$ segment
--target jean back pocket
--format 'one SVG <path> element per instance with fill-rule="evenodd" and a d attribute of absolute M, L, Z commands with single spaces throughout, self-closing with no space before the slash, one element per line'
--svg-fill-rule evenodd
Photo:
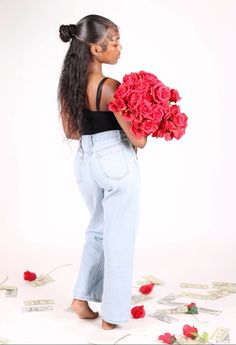
<path fill-rule="evenodd" d="M 100 166 L 102 171 L 106 177 L 113 179 L 120 179 L 127 175 L 129 172 L 129 168 L 126 155 L 125 154 L 124 149 L 119 147 L 120 148 L 114 150 L 114 149 L 107 152 L 99 152 L 97 155 Z"/>

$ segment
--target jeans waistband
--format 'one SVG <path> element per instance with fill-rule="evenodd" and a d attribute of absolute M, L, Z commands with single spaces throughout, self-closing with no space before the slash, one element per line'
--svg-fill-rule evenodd
<path fill-rule="evenodd" d="M 123 139 L 128 139 L 127 136 L 123 130 L 111 130 L 107 131 L 101 132 L 94 134 L 90 134 L 82 135 L 80 138 L 80 147 L 83 151 L 87 151 L 91 149 L 91 148 L 95 148 L 95 149 L 103 146 L 103 145 L 115 143 L 121 141 L 125 140 Z"/>

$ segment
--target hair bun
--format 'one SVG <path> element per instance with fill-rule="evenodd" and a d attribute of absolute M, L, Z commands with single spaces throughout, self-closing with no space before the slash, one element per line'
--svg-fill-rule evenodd
<path fill-rule="evenodd" d="M 61 25 L 59 29 L 60 37 L 63 42 L 67 42 L 77 34 L 77 26 L 74 24 L 70 24 L 68 25 Z"/>

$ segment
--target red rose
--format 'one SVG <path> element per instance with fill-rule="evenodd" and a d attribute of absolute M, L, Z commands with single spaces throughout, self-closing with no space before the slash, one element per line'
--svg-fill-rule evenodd
<path fill-rule="evenodd" d="M 164 137 L 165 133 L 165 130 L 161 129 L 159 129 L 153 133 L 152 136 L 153 137 L 158 137 L 156 138 L 160 137 Z"/>
<path fill-rule="evenodd" d="M 151 284 L 143 285 L 139 288 L 139 291 L 144 294 L 150 294 L 152 291 L 155 285 L 154 283 L 149 283 Z"/>
<path fill-rule="evenodd" d="M 129 97 L 129 93 L 131 92 L 132 88 L 130 88 L 130 86 L 126 84 L 121 84 L 117 89 L 114 95 L 114 98 L 117 99 L 121 98 L 125 101 L 127 101 Z"/>
<path fill-rule="evenodd" d="M 131 111 L 133 108 L 137 108 L 137 106 L 139 106 L 142 101 L 142 93 L 139 91 L 133 90 L 132 92 L 131 90 L 129 97 L 128 104 L 127 104 Z"/>
<path fill-rule="evenodd" d="M 143 318 L 145 316 L 145 312 L 144 307 L 143 305 L 139 306 L 136 306 L 131 309 L 131 313 L 134 319 L 135 318 Z"/>
<path fill-rule="evenodd" d="M 35 280 L 37 277 L 35 273 L 29 271 L 25 271 L 24 274 L 24 280 L 31 281 Z"/>
<path fill-rule="evenodd" d="M 172 115 L 176 115 L 180 113 L 180 107 L 179 106 L 175 104 L 174 106 L 173 104 L 170 108 L 170 112 Z"/>
<path fill-rule="evenodd" d="M 122 98 L 118 98 L 120 99 L 115 99 L 115 100 L 109 103 L 108 108 L 110 111 L 115 112 L 124 111 L 126 109 L 126 105 Z"/>
<path fill-rule="evenodd" d="M 164 333 L 164 334 L 159 336 L 158 339 L 167 344 L 175 344 L 173 343 L 177 340 L 175 336 L 176 335 L 172 335 L 169 333 Z"/>
<path fill-rule="evenodd" d="M 194 339 L 198 336 L 198 332 L 197 327 L 196 329 L 193 325 L 192 327 L 188 325 L 184 325 L 183 330 L 183 334 L 187 337 L 192 338 L 190 339 Z"/>
<path fill-rule="evenodd" d="M 150 103 L 148 101 L 144 100 L 145 101 L 141 101 L 143 102 L 139 104 L 138 109 L 137 109 L 141 117 L 142 118 L 146 118 L 150 117 L 150 115 L 152 112 L 152 107 Z"/>
<path fill-rule="evenodd" d="M 188 309 L 189 310 L 185 313 L 192 314 L 198 314 L 198 308 L 195 303 L 192 302 L 192 303 L 186 305 Z"/>
<path fill-rule="evenodd" d="M 146 80 L 139 79 L 139 80 L 135 82 L 134 89 L 143 93 L 144 94 L 149 92 L 150 90 L 150 86 L 148 81 Z"/>
<path fill-rule="evenodd" d="M 144 119 L 142 122 L 142 127 L 143 131 L 147 134 L 146 135 L 152 134 L 151 133 L 159 128 L 158 127 L 158 126 L 155 121 L 154 121 L 150 119 Z"/>
<path fill-rule="evenodd" d="M 138 73 L 131 72 L 130 74 L 124 76 L 123 79 L 123 83 L 124 83 L 130 86 L 134 86 L 132 85 L 137 81 L 138 81 L 139 78 Z"/>
<path fill-rule="evenodd" d="M 152 88 L 152 94 L 154 101 L 158 102 L 159 101 L 165 101 L 169 100 L 170 96 L 170 89 L 168 87 L 164 86 L 160 86 Z"/>
<path fill-rule="evenodd" d="M 122 113 L 122 114 L 124 118 L 125 118 L 127 122 L 131 122 L 136 118 L 137 114 L 134 112 L 130 112 L 129 110 Z"/>
<path fill-rule="evenodd" d="M 162 84 L 154 74 L 149 73 L 142 71 L 139 72 L 140 76 L 141 76 L 149 82 L 149 84 L 158 85 Z"/>
<path fill-rule="evenodd" d="M 196 307 L 196 303 L 192 302 L 192 303 L 185 305 L 189 308 L 188 309 L 194 308 L 192 307 Z"/>
<path fill-rule="evenodd" d="M 179 128 L 173 131 L 173 137 L 177 139 L 180 139 L 185 133 L 185 128 Z"/>
<path fill-rule="evenodd" d="M 164 115 L 164 112 L 162 107 L 158 105 L 154 105 L 152 108 L 152 115 L 155 120 L 160 123 Z"/>
<path fill-rule="evenodd" d="M 145 136 L 145 132 L 142 130 L 143 129 L 139 127 L 134 125 L 131 125 L 130 129 L 133 134 L 138 138 L 142 138 L 141 137 Z"/>
<path fill-rule="evenodd" d="M 170 96 L 169 101 L 172 102 L 176 102 L 180 100 L 181 98 L 179 95 L 178 91 L 175 89 L 170 89 Z"/>
<path fill-rule="evenodd" d="M 169 141 L 173 139 L 173 134 L 169 132 L 166 132 L 164 136 L 166 141 Z"/>
<path fill-rule="evenodd" d="M 173 118 L 173 122 L 176 126 L 181 127 L 186 127 L 187 125 L 187 119 L 188 119 L 186 115 L 182 113 L 177 114 L 179 115 L 174 115 Z"/>
<path fill-rule="evenodd" d="M 159 104 L 158 105 L 162 107 L 164 114 L 169 113 L 171 109 L 170 103 L 167 101 L 161 101 L 157 103 Z"/>
<path fill-rule="evenodd" d="M 173 123 L 173 122 L 166 120 L 165 119 L 162 123 L 161 128 L 166 130 L 168 131 L 172 131 L 176 128 Z"/>
<path fill-rule="evenodd" d="M 154 102 L 153 101 L 153 98 L 151 94 L 149 93 L 145 93 L 143 96 L 143 100 L 145 100 L 149 102 L 150 103 Z"/>

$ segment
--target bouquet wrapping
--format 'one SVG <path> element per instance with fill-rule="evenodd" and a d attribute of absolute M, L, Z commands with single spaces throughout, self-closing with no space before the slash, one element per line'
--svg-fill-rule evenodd
<path fill-rule="evenodd" d="M 188 116 L 180 111 L 180 106 L 176 104 L 181 98 L 178 91 L 163 84 L 154 74 L 143 71 L 137 72 L 139 73 L 133 72 L 124 76 L 122 82 L 117 89 L 114 95 L 114 99 L 110 103 L 108 107 L 111 112 L 121 112 L 126 121 L 130 122 L 131 126 L 130 128 L 132 133 L 138 138 L 143 136 L 162 137 L 166 140 L 179 139 L 184 135 L 187 125 Z"/>

